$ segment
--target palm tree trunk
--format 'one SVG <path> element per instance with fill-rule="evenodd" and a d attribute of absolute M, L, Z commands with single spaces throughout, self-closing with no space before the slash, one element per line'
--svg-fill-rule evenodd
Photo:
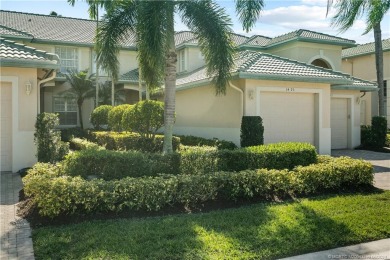
<path fill-rule="evenodd" d="M 139 89 L 139 101 L 142 101 L 142 73 L 140 65 L 139 67 L 139 87 L 138 85 Z"/>
<path fill-rule="evenodd" d="M 174 35 L 174 11 L 172 6 L 171 10 L 168 10 L 168 34 L 169 32 L 168 40 L 167 55 L 166 59 L 165 76 L 165 98 L 164 103 L 165 107 L 164 112 L 164 124 L 165 128 L 164 135 L 164 140 L 163 153 L 165 154 L 173 152 L 172 141 L 174 121 L 175 119 L 175 103 L 176 81 L 176 72 L 177 56 L 175 48 Z"/>
<path fill-rule="evenodd" d="M 112 104 L 110 105 L 115 106 L 115 88 L 114 77 L 112 77 L 111 86 L 111 102 Z"/>
<path fill-rule="evenodd" d="M 79 100 L 77 101 L 78 109 L 79 117 L 79 121 L 81 129 L 84 129 L 83 126 L 82 109 L 82 107 L 83 101 Z"/>
<path fill-rule="evenodd" d="M 96 107 L 100 106 L 99 105 L 99 65 L 97 59 L 96 60 L 96 92 Z M 96 35 L 97 38 L 97 33 L 99 25 L 99 20 L 98 7 L 96 3 Z M 96 54 L 95 52 L 95 56 L 96 58 Z"/>
<path fill-rule="evenodd" d="M 383 70 L 383 54 L 382 43 L 381 28 L 380 23 L 379 23 L 374 26 L 375 49 L 376 70 L 377 78 L 377 82 L 379 90 L 378 92 L 379 102 L 379 116 L 383 116 L 386 117 L 386 112 L 384 92 Z"/>

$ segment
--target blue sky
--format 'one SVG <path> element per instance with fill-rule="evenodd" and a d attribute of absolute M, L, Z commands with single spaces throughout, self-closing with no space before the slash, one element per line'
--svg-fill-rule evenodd
<path fill-rule="evenodd" d="M 326 17 L 326 6 L 327 0 L 289 0 L 285 1 L 279 0 L 271 0 L 265 1 L 266 6 L 254 28 L 248 34 L 244 32 L 235 14 L 234 2 L 229 0 L 216 1 L 225 9 L 232 19 L 233 23 L 233 30 L 237 33 L 249 35 L 258 34 L 271 37 L 277 36 L 298 29 L 307 29 L 338 36 L 354 40 L 358 43 L 373 42 L 373 32 L 366 35 L 362 35 L 365 28 L 364 17 L 356 22 L 354 26 L 346 32 L 340 34 L 337 29 L 330 26 L 330 19 Z M 87 6 L 83 1 L 78 0 L 74 7 L 70 6 L 66 0 L 53 0 L 49 1 L 33 0 L 0 0 L 0 9 L 5 10 L 43 14 L 49 14 L 52 10 L 63 16 L 88 19 Z M 390 38 L 390 14 L 388 13 L 382 23 L 382 29 L 383 39 Z M 177 18 L 176 30 L 186 30 L 186 28 Z"/>

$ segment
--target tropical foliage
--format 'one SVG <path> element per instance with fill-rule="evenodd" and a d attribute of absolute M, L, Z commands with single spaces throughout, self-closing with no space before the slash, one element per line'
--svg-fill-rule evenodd
<path fill-rule="evenodd" d="M 160 86 L 164 78 L 165 96 L 164 124 L 165 128 L 164 152 L 168 153 L 172 152 L 172 137 L 175 114 L 175 95 L 177 58 L 174 37 L 174 18 L 177 13 L 183 22 L 195 35 L 206 63 L 208 74 L 213 77 L 213 81 L 216 87 L 216 94 L 224 94 L 230 75 L 230 70 L 233 64 L 233 57 L 234 47 L 230 37 L 231 30 L 230 26 L 231 21 L 222 8 L 212 1 L 132 1 L 118 1 L 113 3 L 100 25 L 97 37 L 97 51 L 99 64 L 106 70 L 112 72 L 113 80 L 117 78 L 119 65 L 117 55 L 119 51 L 119 43 L 131 33 L 135 33 L 137 37 L 138 58 L 146 85 L 150 88 Z M 245 29 L 249 30 L 254 24 L 263 6 L 263 0 L 237 0 L 236 9 Z"/>

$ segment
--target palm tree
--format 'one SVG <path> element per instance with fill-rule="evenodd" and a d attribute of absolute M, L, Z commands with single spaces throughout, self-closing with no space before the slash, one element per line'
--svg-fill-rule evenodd
<path fill-rule="evenodd" d="M 78 108 L 79 120 L 80 126 L 83 130 L 82 107 L 85 100 L 93 97 L 95 92 L 94 81 L 92 75 L 88 76 L 88 70 L 84 70 L 79 72 L 75 70 L 68 71 L 68 72 L 65 76 L 71 87 L 67 90 L 61 93 L 68 98 L 75 98 Z"/>
<path fill-rule="evenodd" d="M 100 83 L 98 84 L 99 88 L 99 103 L 98 101 L 99 106 L 102 105 L 111 105 L 112 103 L 112 91 L 111 82 L 109 81 L 105 81 L 104 83 Z M 124 90 L 122 89 L 115 89 L 114 98 L 115 103 L 120 104 L 124 103 L 125 101 Z"/>
<path fill-rule="evenodd" d="M 114 8 L 103 19 L 97 35 L 97 53 L 99 62 L 103 68 L 112 72 L 114 78 L 118 76 L 119 65 L 117 57 L 120 42 L 131 33 L 135 33 L 137 37 L 138 58 L 143 79 L 148 88 L 158 87 L 164 79 L 165 90 L 164 135 L 164 144 L 163 153 L 172 153 L 172 139 L 175 109 L 176 73 L 177 58 L 174 40 L 174 13 L 178 14 L 183 22 L 195 34 L 206 62 L 207 72 L 213 79 L 217 94 L 225 94 L 226 86 L 230 77 L 230 71 L 233 65 L 234 46 L 230 38 L 231 28 L 231 21 L 223 9 L 211 0 L 177 1 L 173 0 L 159 1 L 150 1 L 125 0 L 115 2 Z M 249 30 L 254 25 L 263 6 L 263 0 L 236 0 L 236 10 L 245 30 Z"/>
<path fill-rule="evenodd" d="M 366 28 L 363 34 L 369 33 L 372 29 L 374 31 L 375 47 L 376 72 L 377 76 L 377 82 L 379 89 L 378 95 L 379 97 L 379 116 L 386 116 L 386 112 L 384 102 L 384 92 L 383 69 L 383 56 L 382 41 L 381 26 L 380 24 L 384 16 L 390 7 L 390 0 L 338 0 L 335 4 L 336 13 L 332 18 L 332 25 L 340 28 L 340 32 L 344 32 L 353 26 L 356 20 L 366 14 Z M 328 12 L 333 3 L 333 0 L 328 0 Z"/>

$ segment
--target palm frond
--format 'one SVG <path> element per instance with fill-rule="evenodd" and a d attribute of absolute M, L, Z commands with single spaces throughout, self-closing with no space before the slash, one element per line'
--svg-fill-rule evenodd
<path fill-rule="evenodd" d="M 104 70 L 108 71 L 113 78 L 117 81 L 119 70 L 119 62 L 117 56 L 119 52 L 120 43 L 127 37 L 131 31 L 135 32 L 136 22 L 137 6 L 136 1 L 128 1 L 124 4 L 120 2 L 109 12 L 104 16 L 98 29 L 96 40 L 96 46 L 97 60 L 99 64 Z"/>
<path fill-rule="evenodd" d="M 139 64 L 142 72 L 142 78 L 145 82 L 148 88 L 151 89 L 158 87 L 161 83 L 164 76 L 164 68 L 166 55 L 167 37 L 167 15 L 166 11 L 169 4 L 173 4 L 168 1 L 141 1 L 138 7 L 138 12 L 137 37 L 137 44 Z"/>
<path fill-rule="evenodd" d="M 368 9 L 368 14 L 366 18 L 366 22 L 367 26 L 364 33 L 362 34 L 366 34 L 371 31 L 374 27 L 376 25 L 382 21 L 385 14 L 389 11 L 390 7 L 390 0 L 371 0 L 371 2 Z"/>
<path fill-rule="evenodd" d="M 239 19 L 243 26 L 243 29 L 247 32 L 251 31 L 250 30 L 255 24 L 260 15 L 260 13 L 263 9 L 264 5 L 264 1 L 262 0 L 236 0 L 236 12 L 239 18 Z"/>
<path fill-rule="evenodd" d="M 178 3 L 178 8 L 183 21 L 196 36 L 198 40 L 201 50 L 206 62 L 208 76 L 214 76 L 213 82 L 215 85 L 217 94 L 226 94 L 226 86 L 230 77 L 230 71 L 233 65 L 234 46 L 230 36 L 232 32 L 230 18 L 226 15 L 225 10 L 221 8 L 216 4 L 210 1 L 194 0 L 196 1 L 184 1 Z"/>
<path fill-rule="evenodd" d="M 354 22 L 363 15 L 368 6 L 368 0 L 340 0 L 335 3 L 335 8 L 337 12 L 332 18 L 331 23 L 333 27 L 338 27 L 341 32 L 344 32 L 353 26 Z"/>

